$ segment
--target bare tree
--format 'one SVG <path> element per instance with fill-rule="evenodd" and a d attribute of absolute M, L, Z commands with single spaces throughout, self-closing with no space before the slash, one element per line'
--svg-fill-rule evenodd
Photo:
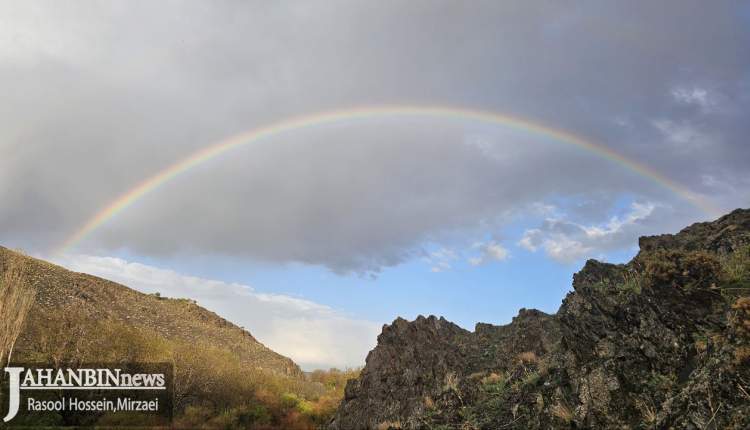
<path fill-rule="evenodd" d="M 14 347 L 23 327 L 25 320 L 34 301 L 35 290 L 29 283 L 26 274 L 26 265 L 21 257 L 11 256 L 7 261 L 5 269 L 0 275 L 0 364 L 10 363 Z"/>

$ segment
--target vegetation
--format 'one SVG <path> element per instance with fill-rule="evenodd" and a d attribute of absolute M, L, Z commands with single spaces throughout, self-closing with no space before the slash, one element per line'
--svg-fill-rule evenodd
<path fill-rule="evenodd" d="M 643 279 L 642 275 L 634 271 L 628 271 L 624 274 L 622 283 L 620 284 L 620 288 L 625 291 L 634 293 L 635 294 L 640 294 L 642 291 Z"/>
<path fill-rule="evenodd" d="M 661 249 L 654 251 L 637 256 L 638 263 L 642 268 L 644 280 L 650 285 L 662 285 L 669 284 L 673 286 L 685 288 L 699 287 L 703 288 L 717 285 L 720 279 L 723 270 L 719 259 L 709 252 L 701 251 L 666 250 Z"/>
<path fill-rule="evenodd" d="M 246 332 L 187 300 L 165 298 L 157 294 L 146 295 L 98 278 L 66 271 L 56 266 L 0 248 L 0 342 L 0 364 L 29 362 L 50 363 L 60 367 L 73 366 L 86 363 L 116 363 L 125 367 L 133 363 L 172 363 L 174 372 L 174 427 L 194 429 L 315 429 L 327 425 L 343 397 L 346 381 L 358 375 L 359 369 L 336 370 L 318 370 L 305 375 L 290 360 L 267 349 Z M 150 417 L 134 415 L 125 417 L 104 414 L 91 424 L 111 426 L 140 424 L 151 425 Z M 73 417 L 49 413 L 43 416 L 35 416 L 32 425 L 54 425 L 71 424 Z"/>
<path fill-rule="evenodd" d="M 570 408 L 563 403 L 559 402 L 551 406 L 550 411 L 551 415 L 557 418 L 563 422 L 563 423 L 568 424 L 573 420 L 574 415 Z"/>
<path fill-rule="evenodd" d="M 735 310 L 735 314 L 742 314 L 736 306 L 742 306 L 741 301 L 743 297 L 750 295 L 750 246 L 746 246 L 728 254 L 721 255 L 719 259 L 722 267 L 720 290 L 722 295 L 728 303 L 732 303 Z"/>
<path fill-rule="evenodd" d="M 725 255 L 720 259 L 722 267 L 724 271 L 725 278 L 725 282 L 732 283 L 738 283 L 750 280 L 750 246 L 746 246 L 730 254 Z M 746 287 L 750 288 L 750 284 Z"/>
<path fill-rule="evenodd" d="M 521 382 L 522 385 L 534 385 L 540 380 L 541 376 L 538 372 L 534 371 L 525 374 Z"/>
<path fill-rule="evenodd" d="M 407 326 L 399 320 L 381 336 L 355 395 L 348 398 L 333 424 L 335 429 L 357 428 L 358 424 L 399 419 L 409 428 L 446 429 L 648 428 L 750 429 L 750 210 L 738 210 L 715 221 L 696 224 L 675 234 L 640 238 L 640 254 L 627 264 L 609 264 L 590 260 L 574 277 L 574 291 L 567 295 L 559 311 L 552 317 L 522 309 L 509 325 L 497 327 L 479 323 L 474 333 L 465 333 L 443 320 L 417 318 Z M 461 402 L 445 391 L 461 382 Z M 408 373 L 409 379 L 393 376 Z"/>
<path fill-rule="evenodd" d="M 0 367 L 4 367 L 12 357 L 14 347 L 34 300 L 34 291 L 25 280 L 25 264 L 23 258 L 11 258 L 6 262 L 7 266 L 0 277 L 0 322 Z"/>
<path fill-rule="evenodd" d="M 317 370 L 302 378 L 291 377 L 271 371 L 251 368 L 230 352 L 207 343 L 189 343 L 156 337 L 142 329 L 135 328 L 115 321 L 98 321 L 81 319 L 73 315 L 66 314 L 50 316 L 44 324 L 31 327 L 33 344 L 29 350 L 36 351 L 23 357 L 31 361 L 54 362 L 58 367 L 90 362 L 169 362 L 174 364 L 174 427 L 179 428 L 266 429 L 314 429 L 325 425 L 331 418 L 343 395 L 346 380 L 357 377 L 358 370 Z M 94 332 L 97 336 L 83 335 Z"/>
<path fill-rule="evenodd" d="M 482 379 L 482 388 L 484 392 L 490 395 L 501 395 L 505 392 L 507 381 L 507 376 L 504 374 L 499 374 L 494 372 Z"/>
<path fill-rule="evenodd" d="M 735 330 L 740 336 L 744 336 L 746 338 L 750 338 L 750 297 L 741 297 L 733 304 L 732 308 L 734 312 L 731 322 Z"/>
<path fill-rule="evenodd" d="M 527 365 L 536 365 L 539 361 L 539 360 L 536 354 L 532 351 L 528 351 L 520 353 L 519 353 L 517 357 L 520 363 Z"/>

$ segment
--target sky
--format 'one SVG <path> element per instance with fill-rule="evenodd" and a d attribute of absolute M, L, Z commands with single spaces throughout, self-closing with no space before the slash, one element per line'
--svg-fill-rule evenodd
<path fill-rule="evenodd" d="M 589 258 L 624 263 L 636 253 L 638 236 L 671 232 L 750 204 L 750 7 L 740 2 L 456 1 L 224 1 L 0 2 L 0 243 L 146 292 L 192 299 L 247 329 L 267 346 L 296 360 L 304 369 L 361 366 L 382 327 L 398 316 L 441 315 L 471 330 L 476 322 L 506 323 L 523 307 L 555 312 L 570 287 L 572 275 Z M 70 246 L 62 247 L 99 212 L 144 181 L 199 150 L 268 125 L 326 112 L 373 108 L 384 105 L 481 111 L 511 116 L 536 125 L 536 130 L 457 115 L 371 115 L 295 128 L 244 144 L 197 165 L 146 193 Z M 588 141 L 597 151 L 560 139 L 561 134 Z"/>

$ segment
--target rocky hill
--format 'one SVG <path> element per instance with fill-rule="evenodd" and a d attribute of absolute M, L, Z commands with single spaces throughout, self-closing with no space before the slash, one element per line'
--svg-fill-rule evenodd
<path fill-rule="evenodd" d="M 358 379 L 350 381 L 330 429 L 455 429 L 624 428 L 750 429 L 750 210 L 737 210 L 713 222 L 695 224 L 676 234 L 640 238 L 640 252 L 629 264 L 615 265 L 590 260 L 574 277 L 572 289 L 555 315 L 524 309 L 506 327 L 479 323 L 471 333 L 439 317 L 420 317 L 411 323 L 400 318 L 385 326 Z"/>
<path fill-rule="evenodd" d="M 151 348 L 171 342 L 198 348 L 209 348 L 235 357 L 245 366 L 295 378 L 303 378 L 303 373 L 292 360 L 269 349 L 255 339 L 251 334 L 189 300 L 165 298 L 141 293 L 120 284 L 86 274 L 72 272 L 58 266 L 0 247 L 0 276 L 15 267 L 22 271 L 24 280 L 33 290 L 34 300 L 14 349 L 13 358 L 17 360 L 46 361 L 50 359 L 75 359 L 74 354 L 100 348 L 99 356 L 86 356 L 81 359 L 128 359 L 122 352 L 107 354 L 107 349 L 135 347 L 134 343 L 119 345 L 112 339 L 118 337 L 135 336 L 153 343 L 143 348 Z"/>

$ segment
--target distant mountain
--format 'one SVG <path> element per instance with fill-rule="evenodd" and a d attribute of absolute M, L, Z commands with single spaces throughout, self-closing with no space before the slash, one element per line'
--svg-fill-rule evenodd
<path fill-rule="evenodd" d="M 161 340 L 205 348 L 211 348 L 231 354 L 246 366 L 296 378 L 304 378 L 301 369 L 290 359 L 271 350 L 256 340 L 250 333 L 187 299 L 173 299 L 144 294 L 119 284 L 87 274 L 72 272 L 53 264 L 23 255 L 0 246 L 0 276 L 13 264 L 22 268 L 23 275 L 35 292 L 35 299 L 14 349 L 13 359 L 46 359 L 51 356 L 75 360 L 75 350 L 86 352 L 85 344 L 97 344 L 105 348 L 97 355 L 84 358 L 107 358 L 107 339 L 101 338 L 113 327 L 120 327 L 137 336 L 156 342 Z M 128 356 L 112 354 L 111 359 L 124 359 Z"/>
<path fill-rule="evenodd" d="M 750 210 L 737 210 L 713 222 L 695 224 L 676 234 L 640 238 L 640 252 L 629 264 L 615 265 L 590 260 L 574 277 L 573 287 L 554 316 L 523 308 L 508 326 L 478 324 L 472 333 L 441 318 L 421 316 L 411 323 L 400 318 L 384 328 L 359 377 L 350 381 L 330 429 L 496 429 L 619 428 L 750 429 Z"/>

